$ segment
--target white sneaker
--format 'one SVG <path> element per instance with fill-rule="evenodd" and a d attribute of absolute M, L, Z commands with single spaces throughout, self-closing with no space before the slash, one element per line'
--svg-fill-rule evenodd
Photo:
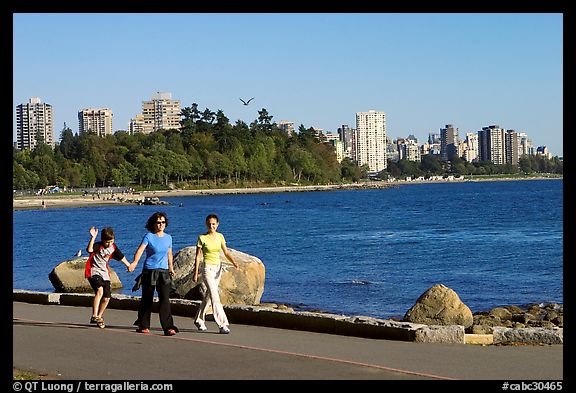
<path fill-rule="evenodd" d="M 222 326 L 224 327 L 220 327 L 219 332 L 221 334 L 228 334 L 230 333 L 230 329 L 226 326 Z"/>
<path fill-rule="evenodd" d="M 207 331 L 207 327 L 203 324 L 199 322 L 194 322 L 194 324 L 200 332 L 201 331 Z"/>

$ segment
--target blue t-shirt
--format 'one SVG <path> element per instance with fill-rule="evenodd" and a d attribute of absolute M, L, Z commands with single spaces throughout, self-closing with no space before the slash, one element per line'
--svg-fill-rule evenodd
<path fill-rule="evenodd" d="M 160 237 L 157 234 L 149 232 L 143 237 L 142 243 L 146 245 L 146 257 L 143 268 L 146 269 L 168 269 L 168 251 L 172 246 L 172 239 L 171 235 L 164 233 L 164 236 Z"/>

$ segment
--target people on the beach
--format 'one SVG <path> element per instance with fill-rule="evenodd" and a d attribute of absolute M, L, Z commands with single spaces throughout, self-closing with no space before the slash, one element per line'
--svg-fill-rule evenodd
<path fill-rule="evenodd" d="M 99 230 L 93 226 L 89 230 L 91 237 L 85 250 L 90 254 L 85 267 L 85 276 L 88 280 L 95 293 L 92 306 L 92 315 L 89 323 L 97 324 L 98 328 L 104 328 L 105 324 L 103 316 L 111 297 L 111 285 L 109 269 L 109 260 L 114 259 L 120 261 L 129 269 L 130 264 L 123 254 L 114 242 L 115 238 L 113 229 L 110 227 L 103 228 L 101 232 L 101 241 L 95 242 Z"/>
<path fill-rule="evenodd" d="M 227 247 L 225 239 L 223 235 L 217 231 L 219 220 L 218 215 L 211 214 L 206 217 L 205 222 L 207 229 L 206 233 L 199 235 L 196 246 L 195 265 L 193 280 L 198 281 L 199 267 L 203 255 L 203 265 L 202 272 L 203 284 L 206 288 L 202 302 L 196 313 L 194 320 L 195 326 L 201 331 L 206 331 L 205 316 L 207 309 L 211 303 L 215 322 L 219 328 L 219 333 L 225 334 L 230 333 L 229 323 L 223 307 L 220 300 L 218 289 L 222 273 L 222 264 L 220 258 L 220 251 L 222 251 L 229 261 L 233 264 L 235 268 L 239 268 Z"/>
<path fill-rule="evenodd" d="M 173 283 L 172 278 L 174 274 L 172 246 L 172 236 L 164 231 L 168 224 L 168 218 L 165 212 L 156 212 L 149 217 L 145 226 L 149 232 L 144 236 L 141 243 L 135 253 L 133 262 L 130 264 L 129 271 L 134 271 L 143 253 L 146 252 L 142 273 L 137 279 L 139 284 L 132 290 L 142 287 L 142 294 L 138 312 L 137 326 L 137 333 L 149 333 L 152 307 L 155 289 L 159 298 L 159 319 L 165 335 L 172 336 L 178 332 L 178 328 L 174 325 L 169 298 Z"/>

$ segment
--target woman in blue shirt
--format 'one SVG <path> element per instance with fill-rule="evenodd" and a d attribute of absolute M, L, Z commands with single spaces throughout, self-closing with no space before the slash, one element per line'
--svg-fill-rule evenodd
<path fill-rule="evenodd" d="M 136 324 L 138 325 L 137 332 L 142 333 L 149 333 L 150 323 L 154 293 L 156 289 L 159 299 L 159 319 L 165 335 L 172 336 L 178 332 L 178 328 L 174 326 L 169 297 L 172 285 L 172 276 L 174 275 L 172 245 L 172 236 L 164 232 L 169 222 L 167 216 L 164 212 L 156 212 L 148 219 L 145 227 L 149 232 L 145 235 L 134 256 L 134 261 L 130 264 L 129 271 L 134 271 L 142 255 L 146 252 L 141 278 L 142 294 Z"/>

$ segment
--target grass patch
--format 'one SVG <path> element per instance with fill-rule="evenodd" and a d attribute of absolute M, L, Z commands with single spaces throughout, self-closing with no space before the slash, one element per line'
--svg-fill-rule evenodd
<path fill-rule="evenodd" d="M 30 371 L 26 371 L 15 368 L 13 368 L 13 380 L 53 380 L 60 379 L 56 376 L 52 376 L 45 374 L 40 374 Z"/>

